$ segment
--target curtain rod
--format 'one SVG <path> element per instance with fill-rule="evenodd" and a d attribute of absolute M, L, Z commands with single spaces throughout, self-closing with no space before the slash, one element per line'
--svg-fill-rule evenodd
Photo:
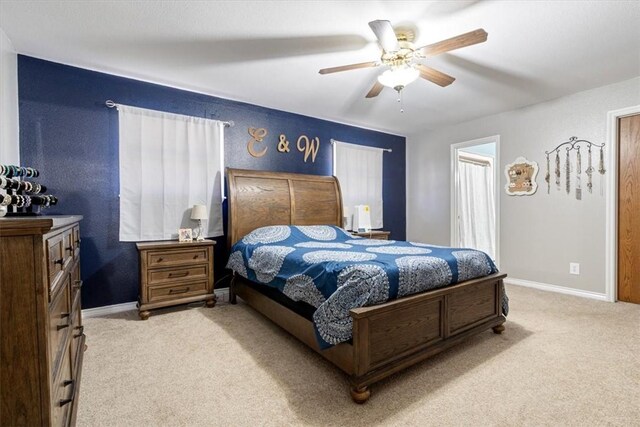
<path fill-rule="evenodd" d="M 370 148 L 379 149 L 386 152 L 392 152 L 392 149 L 388 148 L 381 148 L 369 146 L 364 146 L 362 147 Z M 359 145 L 357 144 L 353 144 L 341 141 L 336 140 L 334 139 L 330 139 L 330 143 L 333 145 L 335 143 L 342 143 L 354 145 Z"/>
<path fill-rule="evenodd" d="M 105 101 L 105 105 L 109 108 L 117 108 L 118 103 L 117 105 L 114 101 L 110 100 Z M 232 121 L 221 121 L 224 125 L 226 127 L 232 127 L 236 124 Z"/>

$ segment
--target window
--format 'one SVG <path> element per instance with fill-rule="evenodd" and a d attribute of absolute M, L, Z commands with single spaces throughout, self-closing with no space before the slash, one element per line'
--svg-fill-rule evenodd
<path fill-rule="evenodd" d="M 204 204 L 208 209 L 209 221 L 203 221 L 203 237 L 215 237 L 223 234 L 221 205 L 222 199 L 222 186 L 224 123 L 217 121 L 118 105 L 119 119 L 120 230 L 120 241 L 160 240 L 177 238 L 178 228 L 191 228 L 195 225 L 190 219 L 190 209 L 195 204 Z"/>
<path fill-rule="evenodd" d="M 350 229 L 351 219 L 356 205 L 369 205 L 371 214 L 371 225 L 373 229 L 383 228 L 383 208 L 382 185 L 383 163 L 383 150 L 379 148 L 369 147 L 341 142 L 333 141 L 334 167 L 334 174 L 338 179 L 340 183 L 343 201 L 344 215 L 348 217 L 346 227 Z"/>

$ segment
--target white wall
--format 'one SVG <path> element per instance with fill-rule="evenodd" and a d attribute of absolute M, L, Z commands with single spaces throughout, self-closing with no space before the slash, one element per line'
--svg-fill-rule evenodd
<path fill-rule="evenodd" d="M 553 157 L 551 162 L 552 174 L 552 192 L 548 196 L 545 179 L 546 160 L 544 152 L 573 136 L 599 143 L 606 142 L 606 113 L 610 111 L 640 104 L 640 77 L 568 96 L 551 101 L 408 137 L 407 144 L 407 239 L 445 245 L 450 243 L 450 144 L 495 135 L 501 135 L 500 153 L 501 169 L 520 155 L 538 162 L 541 170 L 537 177 L 538 191 L 534 196 L 508 196 L 501 190 L 501 222 L 500 226 L 501 270 L 514 278 L 567 287 L 605 294 L 605 198 L 601 190 L 600 175 L 594 175 L 594 193 L 586 193 L 586 180 L 583 173 L 583 201 L 576 200 L 575 195 L 556 190 L 553 181 Z M 569 275 L 569 262 L 580 262 L 580 276 Z M 502 173 L 501 188 L 506 180 Z M 586 155 L 582 161 L 586 170 Z M 604 178 L 613 178 L 609 172 Z"/>
<path fill-rule="evenodd" d="M 0 31 L 0 163 L 7 164 L 19 164 L 19 138 L 18 115 L 18 90 L 17 67 L 17 56 L 11 42 L 1 28 Z"/>

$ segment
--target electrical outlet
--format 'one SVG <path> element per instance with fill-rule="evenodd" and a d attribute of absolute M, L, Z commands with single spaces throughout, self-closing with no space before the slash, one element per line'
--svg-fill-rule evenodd
<path fill-rule="evenodd" d="M 580 264 L 578 263 L 570 263 L 569 272 L 571 274 L 575 275 L 579 275 L 580 273 Z"/>

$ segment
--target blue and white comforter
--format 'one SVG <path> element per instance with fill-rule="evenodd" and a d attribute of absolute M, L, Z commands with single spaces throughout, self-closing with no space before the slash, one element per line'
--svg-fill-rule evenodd
<path fill-rule="evenodd" d="M 227 267 L 246 279 L 276 288 L 294 301 L 302 301 L 316 307 L 313 319 L 320 345 L 326 347 L 350 340 L 352 333 L 352 319 L 348 312 L 353 308 L 375 305 L 401 297 L 496 273 L 497 269 L 489 256 L 478 250 L 450 248 L 411 242 L 357 238 L 341 228 L 333 226 L 267 226 L 255 230 L 233 245 Z M 505 316 L 508 311 L 508 301 L 505 294 L 503 309 Z"/>

